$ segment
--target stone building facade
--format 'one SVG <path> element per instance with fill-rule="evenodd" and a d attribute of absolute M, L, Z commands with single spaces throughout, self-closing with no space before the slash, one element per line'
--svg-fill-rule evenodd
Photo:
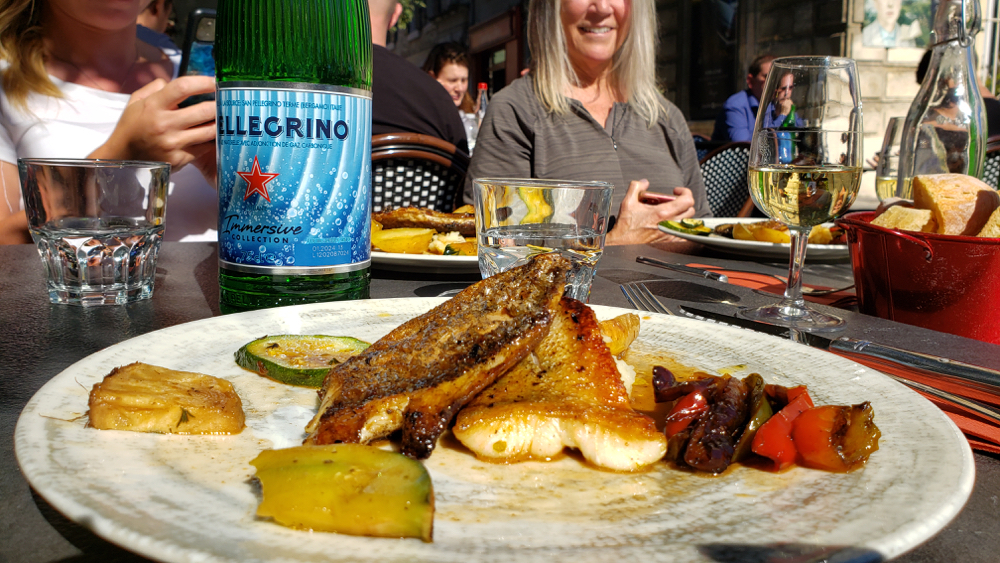
<path fill-rule="evenodd" d="M 717 114 L 727 96 L 745 87 L 746 68 L 757 54 L 767 52 L 777 56 L 806 55 L 846 56 L 857 60 L 864 112 L 864 156 L 869 160 L 879 149 L 889 117 L 905 115 L 918 89 L 914 72 L 925 48 L 871 48 L 862 44 L 862 29 L 865 18 L 865 0 L 656 0 L 659 23 L 657 78 L 664 95 L 682 109 L 693 132 L 710 135 Z M 524 39 L 524 18 L 529 0 L 424 0 L 427 7 L 418 11 L 417 17 L 407 30 L 399 30 L 391 40 L 394 50 L 420 66 L 431 47 L 439 41 L 456 40 L 471 46 L 474 62 L 470 88 L 478 81 L 489 81 L 491 93 L 515 78 L 530 58 Z M 874 176 L 867 172 L 863 181 L 860 205 L 871 206 L 874 200 Z M 983 53 L 982 33 L 976 51 Z"/>

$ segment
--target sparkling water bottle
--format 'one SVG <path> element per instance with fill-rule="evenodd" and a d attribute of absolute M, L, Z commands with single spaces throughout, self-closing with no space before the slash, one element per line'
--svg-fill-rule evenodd
<path fill-rule="evenodd" d="M 217 66 L 217 138 L 219 209 L 220 308 L 227 312 L 313 302 L 367 298 L 369 294 L 371 195 L 371 111 L 372 51 L 367 0 L 219 0 L 215 54 Z"/>

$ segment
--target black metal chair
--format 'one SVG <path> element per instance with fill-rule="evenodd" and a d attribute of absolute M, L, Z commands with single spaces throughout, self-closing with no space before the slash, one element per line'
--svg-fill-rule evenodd
<path fill-rule="evenodd" d="M 700 161 L 708 155 L 712 151 L 726 144 L 726 141 L 713 141 L 707 136 L 696 133 L 692 134 L 696 150 L 697 157 Z"/>
<path fill-rule="evenodd" d="M 747 173 L 750 148 L 750 142 L 730 142 L 714 150 L 701 159 L 700 164 L 710 208 L 716 217 L 749 217 L 755 207 L 749 196 Z"/>
<path fill-rule="evenodd" d="M 987 142 L 986 155 L 982 176 L 983 181 L 993 187 L 1000 189 L 1000 135 L 996 135 L 988 138 Z"/>
<path fill-rule="evenodd" d="M 413 133 L 389 133 L 372 136 L 372 210 L 376 212 L 399 207 L 423 207 L 445 212 L 453 211 L 462 191 L 470 157 L 450 143 L 434 137 Z"/>

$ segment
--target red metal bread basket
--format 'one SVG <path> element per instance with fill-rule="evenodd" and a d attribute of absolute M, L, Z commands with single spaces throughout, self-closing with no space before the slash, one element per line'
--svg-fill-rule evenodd
<path fill-rule="evenodd" d="M 846 215 L 836 221 L 847 233 L 860 311 L 866 314 L 1000 345 L 1000 239 L 945 235 L 905 231 L 896 231 L 870 224 L 876 212 L 854 212 Z"/>

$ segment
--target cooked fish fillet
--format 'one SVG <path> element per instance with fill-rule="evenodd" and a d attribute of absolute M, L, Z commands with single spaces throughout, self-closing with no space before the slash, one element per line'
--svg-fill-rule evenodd
<path fill-rule="evenodd" d="M 474 396 L 527 356 L 548 332 L 551 319 L 564 288 L 566 274 L 572 264 L 557 254 L 539 255 L 526 265 L 493 276 L 471 286 L 438 307 L 400 326 L 359 354 L 334 367 L 324 380 L 320 410 L 307 427 L 307 444 L 327 444 L 339 442 L 367 442 L 402 428 L 402 453 L 418 459 L 429 457 L 438 437 L 459 409 Z"/>
<path fill-rule="evenodd" d="M 472 237 L 476 236 L 475 217 L 474 213 L 444 213 L 425 208 L 406 207 L 373 213 L 373 219 L 382 224 L 385 229 L 402 228 L 430 228 L 442 233 L 457 232 L 466 237 Z"/>
<path fill-rule="evenodd" d="M 581 302 L 563 297 L 548 334 L 529 356 L 476 397 L 459 413 L 453 432 L 459 440 L 479 457 L 494 461 L 513 461 L 551 458 L 567 447 L 578 449 L 589 462 L 601 467 L 622 471 L 633 471 L 661 459 L 666 450 L 666 437 L 657 430 L 653 420 L 633 410 L 613 358 L 604 342 L 594 312 Z"/>
<path fill-rule="evenodd" d="M 244 414 L 240 398 L 228 381 L 199 373 L 178 371 L 137 362 L 116 368 L 91 390 L 89 401 L 89 426 L 94 428 L 163 433 L 192 434 L 233 434 L 241 432 L 244 427 Z"/>

